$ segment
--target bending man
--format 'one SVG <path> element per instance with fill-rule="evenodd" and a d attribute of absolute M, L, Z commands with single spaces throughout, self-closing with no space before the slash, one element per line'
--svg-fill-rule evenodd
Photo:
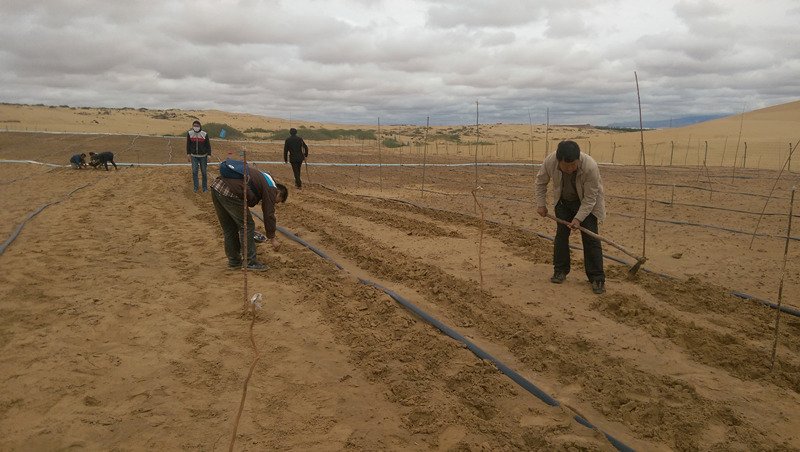
<path fill-rule="evenodd" d="M 563 282 L 570 271 L 570 261 L 569 238 L 571 231 L 581 226 L 597 234 L 599 221 L 605 218 L 604 193 L 598 166 L 593 157 L 581 153 L 578 144 L 573 141 L 561 141 L 556 151 L 545 158 L 536 177 L 535 187 L 537 203 L 537 213 L 544 218 L 548 213 L 546 196 L 548 183 L 552 180 L 555 205 L 555 216 L 570 223 L 569 227 L 559 223 L 554 242 L 554 273 L 550 280 L 558 285 Z M 581 231 L 585 271 L 595 295 L 605 293 L 605 279 L 601 242 Z"/>
<path fill-rule="evenodd" d="M 243 193 L 244 179 L 238 179 L 218 177 L 211 185 L 211 194 L 213 204 L 224 235 L 224 247 L 230 269 L 241 267 L 243 261 L 242 257 L 241 232 L 243 228 Z M 280 247 L 276 237 L 275 205 L 286 201 L 289 192 L 284 185 L 275 183 L 271 176 L 248 165 L 249 173 L 249 180 L 247 195 L 248 207 L 254 207 L 261 201 L 264 224 L 266 235 L 275 251 Z M 248 208 L 247 215 L 247 268 L 251 270 L 262 271 L 270 268 L 257 260 L 254 236 L 255 226 L 251 213 Z"/>

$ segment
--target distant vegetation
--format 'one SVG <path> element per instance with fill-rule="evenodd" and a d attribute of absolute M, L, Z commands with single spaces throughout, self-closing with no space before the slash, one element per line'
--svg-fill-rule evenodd
<path fill-rule="evenodd" d="M 207 123 L 202 125 L 202 129 L 207 132 L 211 139 L 220 139 L 220 131 L 225 128 L 226 135 L 223 139 L 238 140 L 246 140 L 248 137 L 240 131 L 224 123 Z M 162 137 L 171 137 L 186 136 L 186 131 L 176 134 L 163 134 Z"/>
<path fill-rule="evenodd" d="M 322 128 L 316 129 L 301 127 L 298 130 L 298 135 L 308 140 L 320 141 L 342 139 L 365 140 L 376 140 L 375 131 L 371 130 L 355 129 L 328 129 Z M 268 133 L 265 139 L 278 140 L 283 140 L 289 136 L 288 130 L 284 129 L 269 131 L 262 129 L 249 129 L 245 132 L 253 132 Z"/>
<path fill-rule="evenodd" d="M 384 147 L 389 148 L 396 148 L 404 146 L 403 143 L 399 142 L 397 139 L 393 138 L 385 138 L 382 142 Z"/>
<path fill-rule="evenodd" d="M 601 130 L 606 130 L 622 132 L 632 132 L 639 131 L 639 128 L 625 127 L 602 126 L 597 126 L 594 128 Z"/>

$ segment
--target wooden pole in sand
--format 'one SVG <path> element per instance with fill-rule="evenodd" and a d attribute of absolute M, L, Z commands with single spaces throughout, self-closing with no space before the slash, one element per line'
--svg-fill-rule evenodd
<path fill-rule="evenodd" d="M 548 154 L 549 152 L 549 107 L 547 107 L 546 110 L 546 124 L 545 145 L 545 158 Z"/>
<path fill-rule="evenodd" d="M 646 258 L 646 232 L 647 216 L 648 194 L 648 188 L 647 169 L 644 144 L 643 131 L 643 125 L 640 93 L 637 73 L 634 70 L 636 85 L 638 105 L 640 126 L 640 142 L 641 156 L 644 175 L 644 202 L 643 225 L 643 232 L 642 258 Z"/>
<path fill-rule="evenodd" d="M 720 166 L 723 167 L 724 167 L 724 161 L 727 144 L 728 138 L 726 135 L 723 148 L 721 161 Z"/>
<path fill-rule="evenodd" d="M 736 165 L 738 159 L 738 155 L 739 147 L 741 143 L 742 127 L 743 127 L 744 111 L 745 107 L 743 106 L 740 122 L 740 126 L 738 134 L 737 143 L 734 160 L 732 168 L 732 174 L 731 183 L 733 183 L 735 179 L 735 175 Z"/>
<path fill-rule="evenodd" d="M 784 279 L 788 257 L 788 252 L 791 235 L 793 212 L 793 206 L 796 188 L 797 187 L 792 187 L 791 192 L 787 232 L 785 244 L 783 261 L 782 265 L 781 276 L 779 285 L 774 334 L 772 349 L 770 370 L 774 369 L 779 332 L 779 328 L 781 312 L 782 297 L 783 293 Z"/>
<path fill-rule="evenodd" d="M 479 103 L 476 99 L 476 144 L 474 164 L 475 178 L 475 182 L 474 187 L 478 187 L 478 150 L 480 141 L 479 140 Z"/>
<path fill-rule="evenodd" d="M 422 174 L 421 197 L 424 197 L 425 172 L 426 169 L 427 145 L 429 126 L 429 115 L 426 121 L 426 128 L 424 138 L 424 150 L 423 159 Z"/>
<path fill-rule="evenodd" d="M 377 121 L 378 127 L 378 146 L 379 168 L 379 187 L 381 192 L 383 187 L 382 182 L 382 158 L 381 147 L 382 145 L 381 140 L 382 142 L 381 130 L 380 119 L 379 116 Z"/>
<path fill-rule="evenodd" d="M 800 144 L 800 140 L 799 140 L 790 151 L 789 155 L 780 170 L 775 180 L 772 188 L 765 203 L 754 230 L 749 247 L 751 250 L 753 245 L 761 220 L 762 221 L 766 208 L 768 204 L 780 178 L 788 163 L 788 162 L 792 155 Z"/>
<path fill-rule="evenodd" d="M 671 144 L 671 148 L 669 165 L 670 167 L 673 165 L 674 147 L 674 141 L 671 141 L 670 144 Z"/>
<path fill-rule="evenodd" d="M 248 308 L 248 289 L 247 268 L 249 264 L 248 235 L 248 216 L 249 212 L 247 196 L 247 189 L 249 181 L 249 173 L 247 165 L 247 157 L 246 150 L 242 150 L 243 164 L 243 214 L 242 237 L 242 264 L 244 307 L 244 311 L 246 312 Z"/>

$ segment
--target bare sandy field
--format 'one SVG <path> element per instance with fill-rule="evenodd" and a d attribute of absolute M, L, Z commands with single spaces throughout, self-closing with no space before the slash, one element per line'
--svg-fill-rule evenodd
<path fill-rule="evenodd" d="M 573 253 L 573 271 L 562 286 L 549 284 L 551 269 L 553 225 L 533 214 L 533 166 L 426 166 L 423 180 L 422 157 L 414 148 L 390 151 L 357 145 L 312 145 L 311 163 L 381 164 L 377 166 L 309 166 L 304 172 L 306 187 L 278 208 L 278 224 L 320 248 L 346 269 L 341 270 L 284 236 L 279 252 L 262 245 L 257 252 L 271 270 L 248 275 L 249 292 L 265 295 L 252 332 L 261 357 L 250 380 L 236 450 L 614 450 L 603 435 L 574 421 L 576 413 L 636 450 L 800 450 L 800 423 L 796 416 L 800 400 L 800 318 L 782 316 L 776 366 L 769 369 L 775 310 L 730 294 L 734 290 L 776 302 L 786 233 L 789 189 L 798 182 L 796 172 L 781 175 L 751 250 L 750 237 L 778 174 L 764 169 L 682 166 L 649 168 L 646 270 L 630 281 L 624 266 L 607 259 L 608 293 L 593 296 L 583 274 L 580 251 Z M 157 137 L 15 133 L 0 133 L 0 159 L 26 159 L 63 165 L 73 152 L 112 149 L 121 165 L 118 171 L 82 170 L 27 164 L 0 164 L 0 234 L 6 238 L 30 211 L 53 202 L 28 224 L 0 258 L 0 450 L 61 450 L 226 449 L 252 356 L 241 272 L 227 270 L 220 230 L 208 195 L 192 193 L 189 166 L 142 167 L 145 163 L 184 163 L 183 140 Z M 603 165 L 609 215 L 600 233 L 641 255 L 645 189 L 640 166 Z M 562 403 L 551 408 L 472 353 L 358 278 L 370 279 L 397 292 L 479 345 Z M 250 159 L 271 162 L 282 160 L 280 144 L 213 142 L 218 158 L 246 147 Z M 783 303 L 797 307 L 800 281 L 797 241 L 791 241 L 785 276 Z M 260 166 L 291 187 L 289 166 L 264 162 Z M 470 155 L 425 155 L 426 163 L 470 163 Z M 607 255 L 627 258 L 606 245 Z"/>

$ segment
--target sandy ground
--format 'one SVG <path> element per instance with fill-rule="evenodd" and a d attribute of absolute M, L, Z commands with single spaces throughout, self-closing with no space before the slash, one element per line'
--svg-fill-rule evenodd
<path fill-rule="evenodd" d="M 261 356 L 251 379 L 237 439 L 237 450 L 287 449 L 292 450 L 612 450 L 602 435 L 575 422 L 575 412 L 637 450 L 800 450 L 800 423 L 795 416 L 800 398 L 800 319 L 783 315 L 775 370 L 768 370 L 775 311 L 729 294 L 735 290 L 776 301 L 786 232 L 789 188 L 798 181 L 794 172 L 781 176 L 758 231 L 775 237 L 758 237 L 750 250 L 750 236 L 777 173 L 745 169 L 732 176 L 729 168 L 653 168 L 648 175 L 647 269 L 676 277 L 668 279 L 644 272 L 628 281 L 625 267 L 608 261 L 608 293 L 595 297 L 584 279 L 579 251 L 565 285 L 550 284 L 552 244 L 535 233 L 551 235 L 555 227 L 532 213 L 532 167 L 426 167 L 423 192 L 422 167 L 310 166 L 304 173 L 307 186 L 278 208 L 278 222 L 335 258 L 348 271 L 341 271 L 298 244 L 281 237 L 282 249 L 258 248 L 270 272 L 248 275 L 249 290 L 266 297 L 252 331 Z M 0 158 L 62 163 L 75 151 L 113 149 L 122 165 L 119 171 L 81 171 L 28 164 L 0 164 L 0 233 L 5 238 L 31 210 L 58 200 L 31 221 L 0 259 L 0 450 L 54 450 L 227 449 L 251 355 L 248 318 L 242 316 L 243 274 L 226 269 L 220 231 L 208 195 L 192 193 L 188 167 L 138 167 L 137 163 L 183 162 L 181 139 L 0 133 Z M 600 232 L 639 254 L 642 250 L 643 173 L 638 167 L 603 166 L 609 215 Z M 376 290 L 360 285 L 355 277 L 366 277 L 393 289 L 480 345 L 563 403 L 553 409 Z M 312 147 L 312 162 L 415 163 L 421 156 L 340 146 Z M 797 241 L 790 243 L 783 302 L 796 307 L 800 281 Z M 279 145 L 248 145 L 251 159 L 279 161 Z M 291 187 L 288 165 L 262 164 Z M 236 153 L 241 145 L 217 142 L 215 154 Z M 455 156 L 429 156 L 427 163 L 469 162 Z M 471 196 L 477 177 L 483 219 Z M 606 246 L 608 255 L 626 257 Z"/>

